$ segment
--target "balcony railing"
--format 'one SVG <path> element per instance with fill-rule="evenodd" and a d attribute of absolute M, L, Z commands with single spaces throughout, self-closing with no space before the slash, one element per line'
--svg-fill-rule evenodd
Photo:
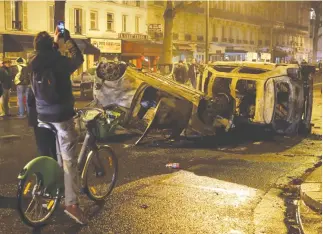
<path fill-rule="evenodd" d="M 197 36 L 197 40 L 199 41 L 203 41 L 204 39 L 204 37 L 202 36 Z"/>
<path fill-rule="evenodd" d="M 163 37 L 163 33 L 161 32 L 155 32 L 155 35 L 154 35 L 156 39 L 162 39 Z"/>
<path fill-rule="evenodd" d="M 227 38 L 222 38 L 222 42 L 227 42 Z"/>
<path fill-rule="evenodd" d="M 192 36 L 190 34 L 186 34 L 185 37 L 186 42 L 187 41 L 191 41 L 192 40 Z"/>
<path fill-rule="evenodd" d="M 12 28 L 18 30 L 22 30 L 22 22 L 20 21 L 12 21 Z"/>
<path fill-rule="evenodd" d="M 214 42 L 218 42 L 218 37 L 212 37 L 212 41 Z"/>
<path fill-rule="evenodd" d="M 80 25 L 75 25 L 75 34 L 82 34 L 82 26 Z"/>

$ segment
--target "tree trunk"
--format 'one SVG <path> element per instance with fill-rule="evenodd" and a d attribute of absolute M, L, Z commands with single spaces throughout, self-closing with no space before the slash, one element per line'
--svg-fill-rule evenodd
<path fill-rule="evenodd" d="M 163 63 L 166 64 L 172 64 L 172 58 L 173 38 L 173 27 L 174 13 L 173 9 L 174 9 L 172 1 L 168 0 L 166 9 L 164 13 L 164 30 L 163 49 L 164 53 L 163 54 Z"/>
<path fill-rule="evenodd" d="M 319 30 L 319 29 L 322 25 L 322 2 L 312 2 L 312 8 L 314 9 L 315 15 L 315 20 L 313 34 L 313 61 L 311 61 L 315 63 L 317 59 L 317 53 L 319 34 L 318 36 Z"/>
<path fill-rule="evenodd" d="M 54 17 L 54 22 L 56 25 L 58 21 L 65 21 L 65 2 L 67 1 L 59 0 L 55 0 L 54 10 L 55 8 Z"/>
<path fill-rule="evenodd" d="M 60 21 L 64 21 L 64 25 L 65 23 L 65 6 L 66 0 L 55 0 L 54 11 L 54 25 L 57 25 L 57 22 Z M 58 42 L 59 46 L 59 50 L 62 55 L 64 54 L 65 50 L 64 42 L 63 38 L 60 38 Z M 56 31 L 56 26 L 55 29 Z M 66 25 L 65 26 L 66 28 Z"/>

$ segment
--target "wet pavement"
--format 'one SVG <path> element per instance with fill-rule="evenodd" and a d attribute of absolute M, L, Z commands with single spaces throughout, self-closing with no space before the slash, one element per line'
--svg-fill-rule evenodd
<path fill-rule="evenodd" d="M 22 167 L 33 158 L 36 151 L 31 129 L 28 128 L 26 120 L 14 119 L 0 122 L 0 135 L 8 134 L 21 135 L 18 139 L 0 142 L 0 233 L 233 233 L 287 233 L 287 228 L 284 222 L 286 209 L 282 189 L 291 181 L 302 176 L 306 170 L 321 160 L 321 92 L 315 91 L 315 109 L 313 113 L 314 133 L 306 138 L 300 137 L 274 136 L 254 128 L 232 133 L 220 138 L 210 138 L 183 140 L 172 144 L 157 142 L 153 143 L 151 138 L 146 140 L 147 144 L 135 147 L 132 145 L 139 136 L 129 134 L 111 138 L 110 143 L 119 157 L 119 175 L 117 186 L 104 204 L 96 204 L 83 197 L 84 207 L 90 220 L 89 225 L 84 227 L 75 224 L 63 213 L 62 209 L 58 209 L 49 225 L 39 230 L 32 230 L 21 222 L 16 211 L 16 193 L 17 175 Z M 180 169 L 169 169 L 164 166 L 171 162 L 180 163 Z"/>

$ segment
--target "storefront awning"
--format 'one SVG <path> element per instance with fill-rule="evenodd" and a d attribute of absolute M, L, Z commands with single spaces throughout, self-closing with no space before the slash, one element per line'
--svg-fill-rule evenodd
<path fill-rule="evenodd" d="M 34 48 L 33 44 L 34 36 L 26 35 L 18 35 L 8 34 L 4 34 L 3 37 L 3 51 L 6 52 L 21 52 L 29 50 L 33 50 Z"/>
<path fill-rule="evenodd" d="M 276 50 L 273 51 L 274 57 L 282 57 L 280 58 L 284 57 L 287 57 L 288 55 L 288 53 L 286 51 L 274 49 Z"/>
<path fill-rule="evenodd" d="M 100 54 L 100 50 L 94 46 L 86 39 L 74 39 L 74 40 L 78 46 L 81 51 L 85 54 Z"/>
<path fill-rule="evenodd" d="M 162 54 L 162 44 L 153 43 L 153 42 L 145 40 L 140 40 L 135 41 L 131 40 L 123 40 L 122 43 L 122 56 L 135 57 L 142 56 L 161 56 Z"/>
<path fill-rule="evenodd" d="M 179 51 L 193 51 L 192 47 L 188 44 L 174 44 L 175 49 Z"/>
<path fill-rule="evenodd" d="M 237 50 L 229 49 L 225 49 L 225 53 L 236 53 L 239 54 L 246 53 L 249 51 L 241 50 Z"/>

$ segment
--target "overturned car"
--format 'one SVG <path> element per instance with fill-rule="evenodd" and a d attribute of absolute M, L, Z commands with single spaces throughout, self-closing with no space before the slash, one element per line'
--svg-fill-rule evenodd
<path fill-rule="evenodd" d="M 116 107 L 123 109 L 124 117 L 120 124 L 127 128 L 138 128 L 138 123 L 142 124 L 142 135 L 137 144 L 148 134 L 151 129 L 169 129 L 171 133 L 170 138 L 177 138 L 185 129 L 195 134 L 206 135 L 213 135 L 219 132 L 227 131 L 242 123 L 262 125 L 270 127 L 278 133 L 288 134 L 297 132 L 301 129 L 309 132 L 312 108 L 313 85 L 311 77 L 312 68 L 308 66 L 299 67 L 298 65 L 288 64 L 255 63 L 219 62 L 205 66 L 202 73 L 198 78 L 197 89 L 175 82 L 172 72 L 165 74 L 140 71 L 130 65 L 123 63 L 108 62 L 99 64 L 96 71 L 96 79 L 94 87 L 94 98 L 96 102 L 104 107 Z M 164 70 L 172 71 L 172 67 Z"/>

